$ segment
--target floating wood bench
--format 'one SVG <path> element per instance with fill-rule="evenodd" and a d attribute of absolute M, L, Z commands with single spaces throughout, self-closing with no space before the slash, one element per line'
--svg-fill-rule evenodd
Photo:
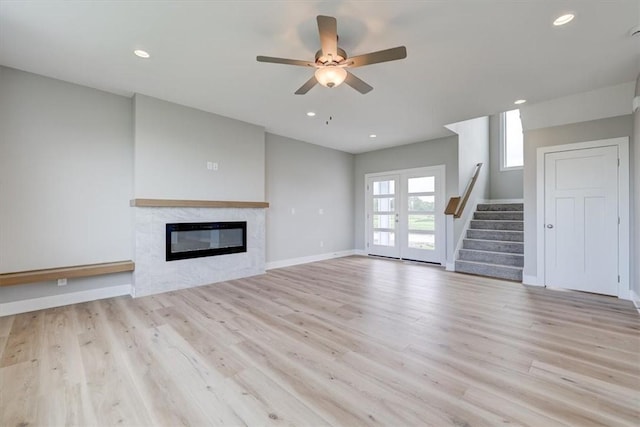
<path fill-rule="evenodd" d="M 9 286 L 28 283 L 42 282 L 67 278 L 74 278 L 95 276 L 116 273 L 134 271 L 135 265 L 133 261 L 124 261 L 105 263 L 74 266 L 47 269 L 26 271 L 0 274 L 0 286 Z"/>

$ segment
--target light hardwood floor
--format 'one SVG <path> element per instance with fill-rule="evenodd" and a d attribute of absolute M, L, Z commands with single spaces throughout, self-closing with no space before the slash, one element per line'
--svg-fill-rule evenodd
<path fill-rule="evenodd" d="M 571 425 L 638 425 L 640 421 L 640 318 L 630 302 L 602 296 L 524 287 L 520 284 L 446 272 L 439 268 L 380 259 L 351 257 L 269 271 L 266 275 L 136 299 L 122 297 L 0 318 L 0 426 L 113 425 L 218 425 L 469 426 L 512 424 L 538 426 Z"/>

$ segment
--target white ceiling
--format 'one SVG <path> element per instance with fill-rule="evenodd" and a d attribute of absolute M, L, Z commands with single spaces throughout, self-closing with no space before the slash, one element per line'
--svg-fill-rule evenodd
<path fill-rule="evenodd" d="M 442 125 L 513 108 L 513 101 L 522 97 L 533 103 L 634 80 L 640 68 L 640 37 L 631 38 L 628 32 L 640 22 L 640 0 L 551 0 L 331 1 L 0 1 L 0 64 L 124 95 L 141 93 L 263 126 L 270 132 L 353 153 L 436 138 L 450 134 Z M 256 62 L 256 55 L 312 60 L 319 45 L 315 16 L 321 14 L 337 17 L 340 45 L 351 56 L 402 45 L 407 46 L 408 59 L 353 69 L 354 73 L 375 88 L 365 96 L 345 85 L 330 89 L 318 86 L 302 97 L 293 93 L 312 75 L 312 69 Z M 552 27 L 553 18 L 567 11 L 575 12 L 577 19 L 563 27 Z M 136 47 L 149 51 L 153 57 L 145 61 L 131 54 Z M 315 118 L 305 117 L 308 110 L 318 112 Z"/>

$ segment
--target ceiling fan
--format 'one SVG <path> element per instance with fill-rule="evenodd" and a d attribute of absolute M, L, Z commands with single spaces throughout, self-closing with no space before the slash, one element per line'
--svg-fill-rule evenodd
<path fill-rule="evenodd" d="M 373 88 L 346 69 L 351 68 L 402 59 L 407 57 L 406 47 L 402 46 L 369 53 L 349 58 L 344 50 L 338 47 L 337 22 L 334 17 L 318 15 L 317 20 L 321 45 L 321 49 L 316 52 L 314 62 L 274 57 L 257 56 L 257 61 L 264 62 L 300 66 L 316 67 L 314 75 L 295 92 L 296 96 L 305 94 L 318 83 L 329 88 L 335 87 L 344 82 L 362 94 L 370 92 Z"/>

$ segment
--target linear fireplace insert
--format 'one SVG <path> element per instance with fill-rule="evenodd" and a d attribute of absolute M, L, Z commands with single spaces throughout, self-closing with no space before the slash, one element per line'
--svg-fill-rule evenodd
<path fill-rule="evenodd" d="M 206 223 L 180 223 L 166 224 L 166 261 L 203 257 L 227 254 L 247 252 L 246 237 L 246 222 L 208 222 Z"/>

